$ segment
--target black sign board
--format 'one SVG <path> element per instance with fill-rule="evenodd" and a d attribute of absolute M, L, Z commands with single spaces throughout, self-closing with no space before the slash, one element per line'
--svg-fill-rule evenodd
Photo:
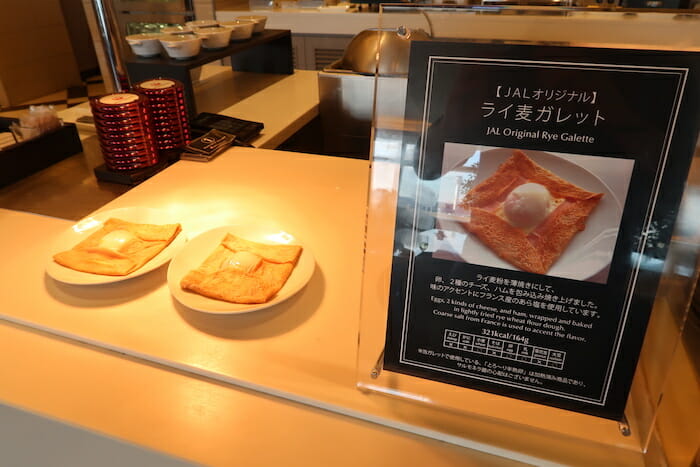
<path fill-rule="evenodd" d="M 700 55 L 686 52 L 628 50 L 432 41 L 412 44 L 405 119 L 419 123 L 421 131 L 407 144 L 401 172 L 384 367 L 388 370 L 617 420 L 621 419 L 664 262 L 698 134 L 700 93 Z"/>

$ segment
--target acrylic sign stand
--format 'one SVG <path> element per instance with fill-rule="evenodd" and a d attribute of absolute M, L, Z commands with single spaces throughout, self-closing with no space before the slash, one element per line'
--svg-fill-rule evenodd
<path fill-rule="evenodd" d="M 697 276 L 700 247 L 698 240 L 699 225 L 692 215 L 693 189 L 700 181 L 691 175 L 697 173 L 698 156 L 694 158 L 666 257 L 646 335 L 623 417 L 616 421 L 387 370 L 384 366 L 390 283 L 395 245 L 404 239 L 409 248 L 422 249 L 421 240 L 414 230 L 396 228 L 396 217 L 405 215 L 402 183 L 419 183 L 424 190 L 440 191 L 439 179 L 417 180 L 405 175 L 407 160 L 416 159 L 420 148 L 416 137 L 424 122 L 405 119 L 404 107 L 396 105 L 397 93 L 405 92 L 407 77 L 380 78 L 375 80 L 375 114 L 373 125 L 372 169 L 367 220 L 365 261 L 357 370 L 357 383 L 360 390 L 414 401 L 418 404 L 455 415 L 460 421 L 445 427 L 446 434 L 513 450 L 549 451 L 553 444 L 575 450 L 601 444 L 643 454 L 653 448 L 655 423 L 659 402 L 668 384 L 668 364 L 679 346 Z M 499 9 L 382 5 L 379 28 L 420 28 L 441 40 L 474 40 L 489 42 L 539 43 L 596 47 L 676 49 L 683 39 L 691 36 L 692 21 L 680 21 L 672 15 L 650 18 L 639 14 L 613 33 L 602 28 L 595 40 L 580 31 L 592 31 L 589 26 L 610 23 L 610 19 L 623 19 L 624 12 L 585 13 L 573 10 Z M 648 34 L 650 27 L 670 34 Z M 430 212 L 431 206 L 418 206 L 417 210 Z M 581 24 L 576 29 L 566 25 L 573 21 Z M 665 44 L 655 44 L 659 37 L 667 38 Z"/>

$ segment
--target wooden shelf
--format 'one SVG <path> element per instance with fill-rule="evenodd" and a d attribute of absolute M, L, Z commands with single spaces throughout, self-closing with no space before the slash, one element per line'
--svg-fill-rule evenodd
<path fill-rule="evenodd" d="M 190 76 L 190 70 L 223 58 L 230 57 L 232 68 L 236 71 L 285 74 L 293 74 L 293 64 L 291 34 L 289 30 L 267 30 L 243 42 L 232 42 L 225 48 L 214 50 L 203 49 L 197 56 L 186 60 L 178 60 L 168 57 L 165 51 L 160 57 L 144 58 L 131 55 L 127 58 L 126 65 L 131 84 L 150 79 L 161 78 L 169 78 L 177 80 L 183 83 L 190 117 L 196 116 L 197 112 L 192 83 Z"/>

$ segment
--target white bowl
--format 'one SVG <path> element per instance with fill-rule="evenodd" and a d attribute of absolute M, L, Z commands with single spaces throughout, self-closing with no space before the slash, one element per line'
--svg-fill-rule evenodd
<path fill-rule="evenodd" d="M 231 21 L 222 22 L 221 26 L 225 28 L 229 28 L 231 30 L 231 34 L 230 41 L 240 41 L 249 39 L 252 35 L 256 23 L 252 20 L 235 20 Z"/>
<path fill-rule="evenodd" d="M 126 37 L 126 41 L 130 46 L 134 54 L 140 57 L 153 57 L 159 55 L 161 52 L 161 46 L 159 39 L 164 36 L 158 33 L 145 33 L 141 34 L 130 35 Z"/>
<path fill-rule="evenodd" d="M 206 28 L 194 28 L 195 35 L 202 39 L 202 46 L 206 49 L 219 49 L 227 47 L 229 43 L 231 34 L 231 29 L 223 27 L 210 27 Z"/>
<path fill-rule="evenodd" d="M 253 32 L 255 34 L 260 33 L 264 31 L 266 22 L 267 20 L 267 16 L 257 15 L 247 15 L 245 16 L 241 16 L 234 18 L 237 20 L 251 20 L 255 21 L 255 26 Z"/>
<path fill-rule="evenodd" d="M 193 21 L 189 21 L 185 23 L 186 25 L 193 29 L 198 28 L 215 27 L 219 26 L 219 22 L 215 20 L 197 20 Z"/>
<path fill-rule="evenodd" d="M 189 34 L 193 33 L 192 28 L 188 26 L 182 25 L 176 25 L 172 26 L 163 27 L 160 31 L 164 34 Z"/>
<path fill-rule="evenodd" d="M 181 60 L 189 59 L 197 56 L 200 52 L 202 41 L 200 37 L 190 34 L 185 35 L 165 35 L 160 41 L 164 49 L 171 58 Z"/>

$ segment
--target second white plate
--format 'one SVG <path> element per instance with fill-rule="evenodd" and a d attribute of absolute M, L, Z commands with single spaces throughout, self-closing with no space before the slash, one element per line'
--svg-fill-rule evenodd
<path fill-rule="evenodd" d="M 194 310 L 208 313 L 221 314 L 240 314 L 264 309 L 277 304 L 291 297 L 303 288 L 310 280 L 315 268 L 315 260 L 311 251 L 296 237 L 286 232 L 255 225 L 231 225 L 217 228 L 207 231 L 192 239 L 170 263 L 167 276 L 169 288 L 175 299 L 183 305 Z M 290 276 L 280 291 L 268 302 L 257 304 L 238 304 L 210 298 L 188 291 L 183 290 L 180 286 L 181 279 L 190 271 L 199 267 L 221 242 L 228 232 L 245 239 L 262 243 L 268 243 L 293 244 L 302 246 L 303 250 L 297 263 Z"/>

